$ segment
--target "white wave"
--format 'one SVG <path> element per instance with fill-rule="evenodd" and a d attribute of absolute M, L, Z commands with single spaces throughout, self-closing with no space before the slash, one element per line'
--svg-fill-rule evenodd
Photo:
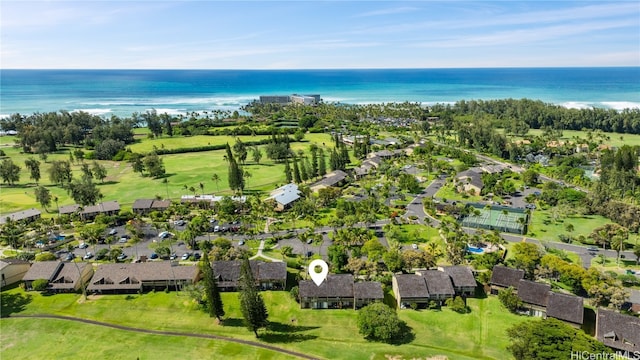
<path fill-rule="evenodd" d="M 8 118 L 12 115 L 8 114 L 0 114 L 0 119 L 3 119 Z"/>
<path fill-rule="evenodd" d="M 110 109 L 90 108 L 86 108 L 88 109 L 75 109 L 71 111 L 74 112 L 83 112 L 88 113 L 92 115 L 104 115 L 112 112 L 112 110 Z"/>
<path fill-rule="evenodd" d="M 183 115 L 187 114 L 187 113 L 186 109 L 180 109 L 162 108 L 150 109 L 152 108 L 148 109 L 145 109 L 145 111 L 149 111 L 150 112 L 154 110 L 155 110 L 157 114 L 162 114 L 166 113 L 168 115 Z"/>
<path fill-rule="evenodd" d="M 228 96 L 206 97 L 183 97 L 147 98 L 127 98 L 108 100 L 96 102 L 91 102 L 83 103 L 84 105 L 107 106 L 150 106 L 175 105 L 193 105 L 197 104 L 226 105 L 240 105 L 248 103 L 259 98 L 259 96 L 246 95 L 244 96 Z"/>
<path fill-rule="evenodd" d="M 620 111 L 626 109 L 636 109 L 640 108 L 640 104 L 639 102 L 619 101 L 614 101 L 610 102 L 602 102 L 600 103 L 606 106 L 606 107 Z"/>
<path fill-rule="evenodd" d="M 579 102 L 571 101 L 569 102 L 565 102 L 560 104 L 560 106 L 570 109 L 589 109 L 593 108 L 592 104 L 591 104 L 584 102 Z"/>

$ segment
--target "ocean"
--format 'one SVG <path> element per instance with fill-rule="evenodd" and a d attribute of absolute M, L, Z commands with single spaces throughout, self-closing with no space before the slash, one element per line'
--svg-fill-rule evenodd
<path fill-rule="evenodd" d="M 134 112 L 143 113 L 154 108 L 158 113 L 181 114 L 206 110 L 235 110 L 263 95 L 319 94 L 324 101 L 357 104 L 411 101 L 425 104 L 452 103 L 460 100 L 483 99 L 529 98 L 572 108 L 600 107 L 617 109 L 640 108 L 640 67 L 614 67 L 608 68 L 493 68 L 471 69 L 399 69 L 289 70 L 16 70 L 0 69 L 0 117 L 16 113 L 27 114 L 62 110 L 87 112 L 98 115 L 128 117 Z"/>

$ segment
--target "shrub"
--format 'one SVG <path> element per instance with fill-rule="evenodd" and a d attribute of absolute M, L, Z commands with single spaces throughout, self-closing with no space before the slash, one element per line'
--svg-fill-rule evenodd
<path fill-rule="evenodd" d="M 56 260 L 56 256 L 52 253 L 48 252 L 44 252 L 35 256 L 35 261 L 52 261 Z"/>
<path fill-rule="evenodd" d="M 290 294 L 295 301 L 298 302 L 300 301 L 299 296 L 299 287 L 297 286 L 291 287 Z"/>
<path fill-rule="evenodd" d="M 48 280 L 46 279 L 37 279 L 32 282 L 32 286 L 33 290 L 38 291 L 44 291 L 47 289 L 48 285 Z"/>

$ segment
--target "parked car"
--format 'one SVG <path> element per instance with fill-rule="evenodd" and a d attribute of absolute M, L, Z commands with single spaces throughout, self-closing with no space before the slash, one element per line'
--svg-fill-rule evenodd
<path fill-rule="evenodd" d="M 128 240 L 128 238 L 126 237 L 121 237 L 118 242 L 121 243 L 126 243 Z"/>
<path fill-rule="evenodd" d="M 241 246 L 245 244 L 244 240 L 240 240 L 238 244 L 240 245 L 238 246 Z"/>
<path fill-rule="evenodd" d="M 200 253 L 197 253 L 197 252 L 193 254 L 193 256 L 195 260 L 199 260 L 201 257 Z"/>
<path fill-rule="evenodd" d="M 86 260 L 88 260 L 92 258 L 93 258 L 93 254 L 91 252 L 87 252 L 83 258 Z"/>
<path fill-rule="evenodd" d="M 113 235 L 117 234 L 117 229 L 113 228 L 109 231 L 109 235 Z"/>
<path fill-rule="evenodd" d="M 181 219 L 179 220 L 174 221 L 174 225 L 178 226 L 182 226 L 186 224 L 186 221 Z"/>
<path fill-rule="evenodd" d="M 117 258 L 117 260 L 120 260 L 121 261 L 127 258 L 127 255 L 124 253 L 120 254 Z"/>
<path fill-rule="evenodd" d="M 183 260 L 188 260 L 191 255 L 190 253 L 186 253 L 180 258 Z"/>
<path fill-rule="evenodd" d="M 588 247 L 587 246 L 587 251 L 594 252 L 600 250 L 596 247 L 592 246 Z"/>
<path fill-rule="evenodd" d="M 173 235 L 173 234 L 167 231 L 164 231 L 159 234 L 158 235 L 159 238 L 164 239 L 165 239 Z"/>
<path fill-rule="evenodd" d="M 66 261 L 72 261 L 75 257 L 76 256 L 72 253 L 68 253 L 65 258 Z"/>
<path fill-rule="evenodd" d="M 159 256 L 155 253 L 151 253 L 150 255 L 150 259 L 157 259 L 158 257 Z"/>
<path fill-rule="evenodd" d="M 415 251 L 416 250 L 418 249 L 418 245 L 414 243 L 413 242 L 412 247 Z"/>
<path fill-rule="evenodd" d="M 88 244 L 83 242 L 84 243 L 80 243 L 78 247 L 81 249 L 85 249 L 88 248 L 89 245 Z"/>
<path fill-rule="evenodd" d="M 314 239 L 310 238 L 305 242 L 308 244 L 312 244 L 313 240 Z"/>
<path fill-rule="evenodd" d="M 172 253 L 174 254 L 171 254 L 169 258 L 170 260 L 174 260 L 178 257 L 176 253 Z"/>

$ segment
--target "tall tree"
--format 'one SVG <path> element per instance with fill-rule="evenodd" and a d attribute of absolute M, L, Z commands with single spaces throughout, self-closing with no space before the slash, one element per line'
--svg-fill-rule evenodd
<path fill-rule="evenodd" d="M 30 178 L 35 181 L 37 185 L 41 177 L 40 168 L 40 162 L 34 158 L 33 157 L 29 157 L 26 161 L 25 159 L 25 165 L 27 169 L 28 169 L 30 174 Z"/>
<path fill-rule="evenodd" d="M 36 199 L 42 206 L 46 211 L 48 207 L 51 203 L 52 198 L 50 192 L 48 188 L 41 186 L 39 186 L 34 189 Z"/>
<path fill-rule="evenodd" d="M 266 327 L 268 324 L 268 313 L 266 307 L 262 298 L 256 287 L 255 279 L 251 270 L 249 259 L 245 258 L 241 266 L 241 272 L 240 281 L 241 289 L 239 296 L 240 304 L 246 327 L 258 337 L 258 329 Z"/>
<path fill-rule="evenodd" d="M 144 157 L 143 164 L 144 162 L 144 168 L 148 171 L 150 176 L 154 178 L 159 178 L 165 174 L 165 170 L 163 162 L 161 158 L 154 152 L 153 152 Z"/>
<path fill-rule="evenodd" d="M 298 165 L 297 159 L 294 155 L 293 160 L 293 177 L 294 181 L 296 184 L 300 184 L 302 181 L 301 175 L 300 172 Z"/>
<path fill-rule="evenodd" d="M 291 168 L 289 164 L 289 160 L 287 159 L 285 159 L 285 166 L 284 170 L 287 184 L 288 183 L 291 183 L 293 179 Z"/>
<path fill-rule="evenodd" d="M 10 185 L 14 185 L 14 183 L 19 181 L 20 173 L 20 167 L 13 163 L 12 159 L 4 159 L 0 165 L 0 176 L 4 183 L 8 183 Z"/>
<path fill-rule="evenodd" d="M 96 161 L 94 161 L 91 169 L 94 177 L 102 183 L 103 183 L 107 175 L 107 171 L 105 167 Z"/>
<path fill-rule="evenodd" d="M 225 314 L 222 301 L 215 274 L 207 251 L 203 251 L 203 255 L 201 265 L 200 264 L 203 276 L 205 291 L 205 304 L 210 317 L 215 317 L 220 321 Z"/>
<path fill-rule="evenodd" d="M 216 184 L 217 191 L 219 191 L 219 186 L 220 176 L 216 173 L 214 173 L 211 178 L 211 180 L 215 182 Z"/>
<path fill-rule="evenodd" d="M 258 146 L 254 146 L 253 148 L 252 146 L 252 157 L 255 163 L 259 164 L 262 157 L 262 152 Z"/>
<path fill-rule="evenodd" d="M 64 186 L 65 184 L 69 184 L 72 180 L 72 174 L 71 165 L 69 161 L 55 160 L 57 161 L 53 161 L 49 170 L 50 181 L 59 185 Z"/>
<path fill-rule="evenodd" d="M 327 170 L 326 161 L 324 155 L 324 151 L 321 147 L 318 150 L 318 176 L 323 176 L 327 173 L 326 168 Z"/>

